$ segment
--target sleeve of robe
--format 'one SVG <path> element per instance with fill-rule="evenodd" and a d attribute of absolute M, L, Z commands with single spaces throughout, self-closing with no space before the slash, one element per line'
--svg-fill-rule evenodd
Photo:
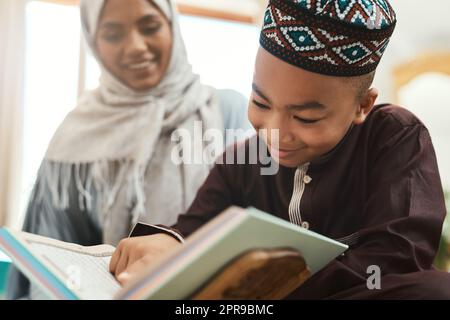
<path fill-rule="evenodd" d="M 57 209 L 53 204 L 50 191 L 47 184 L 38 182 L 45 181 L 46 177 L 42 174 L 43 170 L 39 170 L 37 181 L 30 197 L 23 226 L 23 231 L 53 238 L 58 240 L 75 243 L 82 245 L 97 245 L 102 243 L 101 232 L 87 211 L 80 208 L 78 198 L 78 191 L 72 174 L 69 195 L 69 205 L 67 209 L 63 210 Z M 30 298 L 30 282 L 20 271 L 13 266 L 11 266 L 8 276 L 7 290 L 6 295 L 6 299 L 26 299 Z M 31 295 L 31 298 L 36 297 L 45 298 L 33 284 L 31 290 L 37 295 Z M 41 192 L 40 188 L 45 188 L 42 198 L 38 196 Z"/>
<path fill-rule="evenodd" d="M 231 206 L 237 206 L 246 207 L 241 200 L 241 195 L 238 186 L 234 183 L 242 180 L 241 173 L 238 167 L 242 167 L 246 165 L 234 164 L 216 164 L 211 171 L 205 182 L 199 190 L 196 197 L 190 207 L 185 214 L 181 214 L 178 218 L 176 225 L 172 226 L 175 229 L 185 238 L 189 236 L 195 231 L 219 214 Z M 233 147 L 235 151 L 237 146 L 232 146 L 227 149 L 229 150 Z M 223 159 L 225 163 L 225 153 Z"/>
<path fill-rule="evenodd" d="M 373 142 L 374 148 L 371 161 L 368 162 L 369 178 L 367 189 L 367 198 L 363 215 L 363 227 L 358 233 L 356 242 L 348 251 L 310 279 L 290 297 L 314 299 L 328 298 L 359 286 L 361 290 L 367 290 L 366 295 L 371 296 L 366 284 L 371 272 L 367 270 L 369 266 L 378 266 L 381 272 L 381 288 L 377 293 L 378 297 L 383 297 L 383 288 L 391 290 L 397 285 L 395 277 L 382 277 L 388 275 L 413 273 L 433 269 L 432 264 L 439 246 L 443 222 L 446 213 L 444 197 L 433 146 L 427 129 L 420 123 L 406 126 L 400 122 L 392 126 L 393 119 L 385 119 L 374 130 L 372 138 L 382 143 Z"/>

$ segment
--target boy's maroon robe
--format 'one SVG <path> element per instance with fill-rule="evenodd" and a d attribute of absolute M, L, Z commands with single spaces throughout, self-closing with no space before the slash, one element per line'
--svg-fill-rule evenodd
<path fill-rule="evenodd" d="M 244 207 L 251 206 L 284 219 L 307 226 L 313 231 L 349 244 L 349 250 L 311 278 L 289 297 L 296 298 L 450 298 L 450 274 L 433 271 L 432 264 L 438 248 L 443 222 L 446 212 L 443 192 L 434 151 L 427 129 L 416 117 L 406 110 L 393 105 L 380 105 L 375 108 L 362 125 L 353 126 L 338 146 L 322 158 L 295 169 L 281 167 L 277 175 L 261 176 L 261 164 L 217 164 L 198 193 L 197 197 L 186 214 L 180 216 L 175 228 L 186 237 L 225 209 L 233 205 Z M 381 290 L 368 290 L 366 283 L 371 274 L 367 267 L 375 265 L 381 269 Z M 235 148 L 249 148 L 249 141 Z"/>

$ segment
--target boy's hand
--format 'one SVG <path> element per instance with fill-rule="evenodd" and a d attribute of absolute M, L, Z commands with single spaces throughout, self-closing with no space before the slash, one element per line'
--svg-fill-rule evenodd
<path fill-rule="evenodd" d="M 129 238 L 122 240 L 117 247 L 111 259 L 110 266 L 110 272 L 115 275 L 119 282 L 123 285 L 136 275 L 143 271 L 147 270 L 171 252 L 182 244 L 169 235 L 163 234 L 154 235 L 141 237 Z"/>

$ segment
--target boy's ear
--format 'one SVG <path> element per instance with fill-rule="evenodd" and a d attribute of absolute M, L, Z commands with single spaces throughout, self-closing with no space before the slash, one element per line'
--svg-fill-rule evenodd
<path fill-rule="evenodd" d="M 370 88 L 361 99 L 360 99 L 358 108 L 353 122 L 355 125 L 359 125 L 363 123 L 373 108 L 378 97 L 378 90 L 375 88 Z"/>

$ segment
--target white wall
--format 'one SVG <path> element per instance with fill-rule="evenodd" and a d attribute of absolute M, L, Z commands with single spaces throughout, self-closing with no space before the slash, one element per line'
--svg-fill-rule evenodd
<path fill-rule="evenodd" d="M 400 103 L 405 105 L 416 115 L 422 120 L 429 130 L 436 153 L 442 182 L 445 189 L 450 191 L 450 76 L 434 73 L 430 73 L 419 76 L 401 89 L 399 95 Z"/>
<path fill-rule="evenodd" d="M 399 93 L 399 101 L 395 101 L 391 74 L 393 66 L 406 62 L 421 53 L 428 52 L 450 51 L 450 0 L 391 0 L 392 5 L 396 11 L 398 20 L 397 27 L 390 44 L 380 65 L 374 84 L 380 91 L 380 102 L 395 102 L 415 113 L 425 124 L 430 132 L 437 155 L 442 182 L 446 189 L 450 191 L 450 77 L 437 74 L 426 74 L 419 77 L 404 87 Z"/>
<path fill-rule="evenodd" d="M 388 48 L 380 64 L 375 81 L 375 85 L 380 91 L 380 102 L 394 102 L 394 95 L 392 85 L 391 71 L 393 66 L 400 63 L 405 62 L 421 52 L 440 50 L 450 50 L 450 1 L 446 0 L 390 0 L 392 5 L 397 14 L 397 26 Z"/>

